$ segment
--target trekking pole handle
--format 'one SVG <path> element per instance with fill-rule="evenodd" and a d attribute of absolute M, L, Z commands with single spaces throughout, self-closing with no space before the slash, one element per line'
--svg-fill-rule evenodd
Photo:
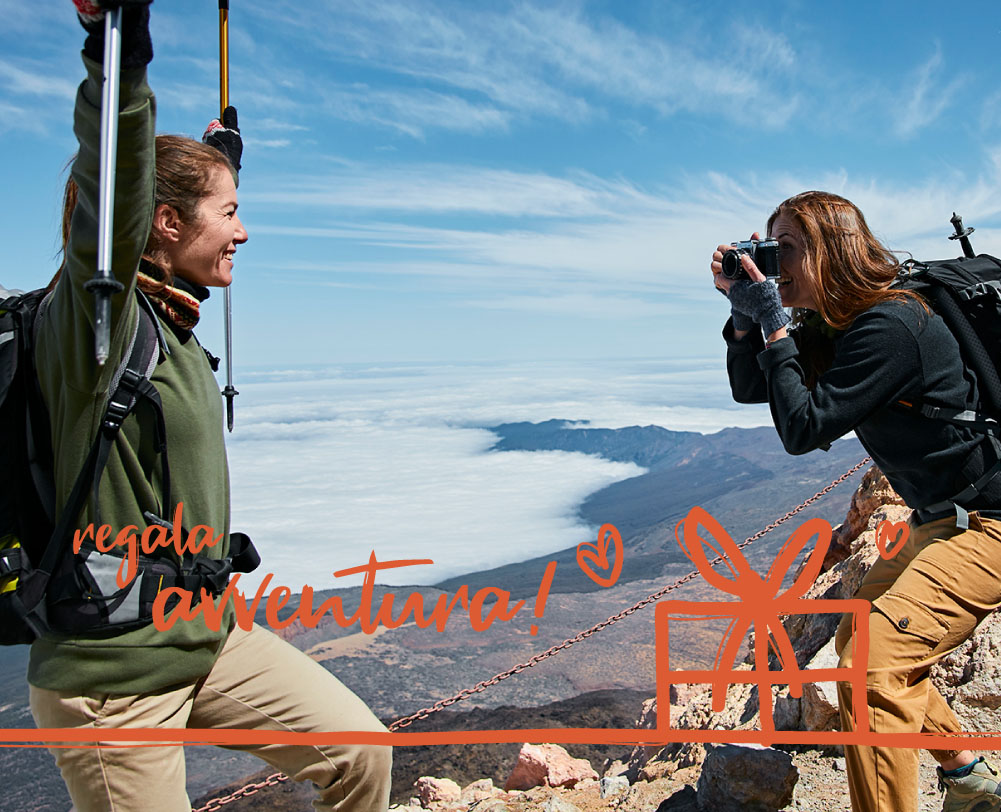
<path fill-rule="evenodd" d="M 122 10 L 122 6 L 106 11 L 103 69 L 102 106 L 99 182 L 99 221 L 97 266 L 94 277 L 84 284 L 84 288 L 95 295 L 95 355 L 98 365 L 103 366 L 108 357 L 110 349 L 110 324 L 111 296 L 125 287 L 112 276 L 112 255 L 119 101 L 120 95 L 121 31 Z"/>
<path fill-rule="evenodd" d="M 963 224 L 962 217 L 954 212 L 950 220 L 956 232 L 948 238 L 951 240 L 959 240 L 965 257 L 971 258 L 976 256 L 968 236 L 976 230 L 971 227 L 964 228 Z"/>

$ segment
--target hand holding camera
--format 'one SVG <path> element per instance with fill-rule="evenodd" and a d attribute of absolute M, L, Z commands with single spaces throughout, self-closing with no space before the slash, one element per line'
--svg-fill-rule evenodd
<path fill-rule="evenodd" d="M 749 241 L 719 245 L 713 255 L 711 266 L 714 277 L 714 284 L 730 299 L 734 330 L 747 333 L 758 323 L 766 336 L 771 336 L 791 320 L 783 309 L 777 287 L 766 280 L 779 277 L 778 241 L 770 239 L 762 240 L 756 231 Z"/>

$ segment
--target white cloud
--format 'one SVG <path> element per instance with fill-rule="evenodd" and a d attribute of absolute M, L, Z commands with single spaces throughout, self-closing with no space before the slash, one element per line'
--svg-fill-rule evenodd
<path fill-rule="evenodd" d="M 627 203 L 632 207 L 642 203 L 653 204 L 657 200 L 624 181 L 606 181 L 581 173 L 573 177 L 559 178 L 542 173 L 526 173 L 443 164 L 413 166 L 384 164 L 377 167 L 350 167 L 320 176 L 282 176 L 271 178 L 258 184 L 269 191 L 251 193 L 245 198 L 259 203 L 317 207 L 324 206 L 334 209 L 370 209 L 403 212 L 438 213 L 461 212 L 520 217 L 582 217 L 607 214 L 612 205 Z"/>
<path fill-rule="evenodd" d="M 0 100 L 0 132 L 19 130 L 40 135 L 46 133 L 46 128 L 33 112 L 23 107 Z"/>
<path fill-rule="evenodd" d="M 486 299 L 466 301 L 463 305 L 484 309 L 508 310 L 549 315 L 563 315 L 587 319 L 618 320 L 670 315 L 677 307 L 677 303 L 660 303 L 636 297 L 612 296 L 584 293 L 572 293 L 555 295 L 509 295 Z"/>
<path fill-rule="evenodd" d="M 954 246 L 945 240 L 951 211 L 958 211 L 979 229 L 981 250 L 999 250 L 985 240 L 985 230 L 1001 213 L 1001 170 L 988 160 L 984 173 L 972 180 L 952 174 L 901 185 L 858 178 L 844 171 L 810 174 L 758 173 L 736 176 L 713 172 L 690 176 L 667 188 L 645 189 L 622 180 L 608 181 L 580 172 L 564 177 L 446 165 L 373 167 L 351 165 L 314 179 L 295 177 L 268 185 L 273 191 L 249 196 L 256 206 L 313 210 L 324 225 L 259 225 L 256 230 L 285 244 L 273 269 L 337 275 L 421 277 L 462 296 L 465 304 L 483 308 L 596 316 L 613 312 L 623 318 L 649 316 L 663 312 L 666 305 L 655 297 L 670 296 L 673 309 L 697 298 L 705 308 L 719 303 L 709 283 L 709 256 L 717 243 L 748 238 L 753 230 L 764 231 L 766 217 L 778 202 L 805 189 L 818 188 L 842 194 L 860 205 L 874 231 L 893 249 L 905 249 L 923 257 L 948 256 Z M 333 250 L 323 249 L 325 260 L 315 261 L 315 243 L 285 238 L 332 239 L 340 244 Z M 457 227 L 455 213 L 476 219 L 467 227 Z"/>
<path fill-rule="evenodd" d="M 899 135 L 906 138 L 937 120 L 949 104 L 955 92 L 962 85 L 962 80 L 957 77 L 944 84 L 940 77 L 943 72 L 944 62 L 941 49 L 938 45 L 930 58 L 916 69 L 913 78 L 903 92 L 906 100 L 898 111 L 896 128 Z"/>
<path fill-rule="evenodd" d="M 264 571 L 275 573 L 274 584 L 325 588 L 335 585 L 332 571 L 364 563 L 373 548 L 380 559 L 429 557 L 438 565 L 384 574 L 381 583 L 430 583 L 448 576 L 566 548 L 588 539 L 592 531 L 575 520 L 576 507 L 588 493 L 620 479 L 641 473 L 636 466 L 578 454 L 512 452 L 485 454 L 496 438 L 480 427 L 521 420 L 590 420 L 593 428 L 657 424 L 676 430 L 714 431 L 729 425 L 768 425 L 767 408 L 733 406 L 722 367 L 716 359 L 690 362 L 623 362 L 583 365 L 547 364 L 435 366 L 412 365 L 348 366 L 321 371 L 292 370 L 241 377 L 240 419 L 228 443 L 233 485 L 233 526 L 251 533 L 264 556 Z M 245 586 L 257 582 L 243 576 Z"/>
<path fill-rule="evenodd" d="M 54 75 L 40 68 L 28 69 L 17 66 L 6 60 L 0 59 L 0 80 L 6 91 L 16 94 L 43 97 L 53 97 L 71 100 L 75 98 L 78 83 L 63 78 L 59 75 Z"/>
<path fill-rule="evenodd" d="M 473 103 L 457 96 L 426 90 L 395 91 L 377 90 L 365 86 L 345 87 L 332 86 L 323 92 L 325 110 L 340 119 L 382 125 L 416 138 L 422 138 L 426 129 L 435 128 L 474 133 L 507 129 L 511 113 L 489 105 Z"/>
<path fill-rule="evenodd" d="M 308 20 L 291 5 L 282 2 L 249 7 L 260 21 L 290 29 L 287 36 L 332 62 L 331 72 L 344 74 L 344 67 L 379 71 L 383 81 L 395 75 L 398 88 L 370 101 L 342 89 L 327 99 L 327 111 L 344 118 L 387 126 L 418 138 L 433 127 L 472 132 L 507 128 L 514 118 L 552 118 L 578 123 L 609 114 L 600 105 L 625 105 L 667 116 L 682 111 L 727 118 L 738 115 L 748 98 L 759 104 L 752 126 L 776 127 L 784 124 L 797 108 L 798 99 L 782 97 L 783 76 L 791 74 L 796 62 L 794 51 L 782 34 L 759 30 L 748 32 L 736 25 L 724 38 L 735 46 L 721 51 L 694 48 L 690 43 L 706 41 L 693 33 L 698 27 L 698 15 L 691 15 L 670 38 L 634 31 L 611 17 L 589 14 L 578 4 L 546 5 L 526 2 L 504 7 L 466 5 L 456 9 L 424 3 L 337 3 L 324 15 L 311 15 Z"/>
<path fill-rule="evenodd" d="M 267 149 L 284 149 L 289 147 L 293 142 L 289 139 L 264 139 L 245 137 L 243 140 L 244 147 Z"/>

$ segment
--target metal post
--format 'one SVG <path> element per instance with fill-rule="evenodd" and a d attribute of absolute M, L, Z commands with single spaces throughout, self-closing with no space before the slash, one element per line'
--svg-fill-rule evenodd
<path fill-rule="evenodd" d="M 95 354 L 98 365 L 103 365 L 109 356 L 111 296 L 123 290 L 124 285 L 112 276 L 112 260 L 114 209 L 120 81 L 122 7 L 105 12 L 105 43 L 104 47 L 99 189 L 99 223 L 97 268 L 94 276 L 83 287 L 95 295 Z"/>
<path fill-rule="evenodd" d="M 227 422 L 228 431 L 232 432 L 234 424 L 234 399 L 238 392 L 233 385 L 232 358 L 232 309 L 231 286 L 224 288 L 224 321 L 226 376 L 226 387 L 221 391 L 226 400 Z M 229 0 L 219 0 L 219 24 L 220 38 L 219 42 L 220 62 L 220 121 L 222 121 L 224 111 L 229 104 L 228 33 Z"/>

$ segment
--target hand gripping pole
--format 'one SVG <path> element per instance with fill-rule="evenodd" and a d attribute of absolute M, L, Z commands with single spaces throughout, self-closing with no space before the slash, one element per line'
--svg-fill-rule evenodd
<path fill-rule="evenodd" d="M 99 187 L 99 223 L 97 268 L 94 277 L 86 282 L 83 287 L 95 295 L 95 353 L 97 364 L 103 366 L 109 356 L 111 296 L 123 290 L 124 285 L 112 276 L 112 258 L 114 207 L 120 85 L 121 39 L 122 7 L 107 11 L 105 18 L 105 43 L 104 47 Z"/>
<path fill-rule="evenodd" d="M 232 432 L 234 424 L 234 397 L 239 394 L 233 385 L 232 338 L 232 303 L 231 285 L 224 288 L 224 325 L 226 372 L 226 387 L 221 391 L 226 401 L 227 423 L 228 430 Z M 229 0 L 219 0 L 220 64 L 220 121 L 222 121 L 224 112 L 229 103 L 228 34 Z"/>

